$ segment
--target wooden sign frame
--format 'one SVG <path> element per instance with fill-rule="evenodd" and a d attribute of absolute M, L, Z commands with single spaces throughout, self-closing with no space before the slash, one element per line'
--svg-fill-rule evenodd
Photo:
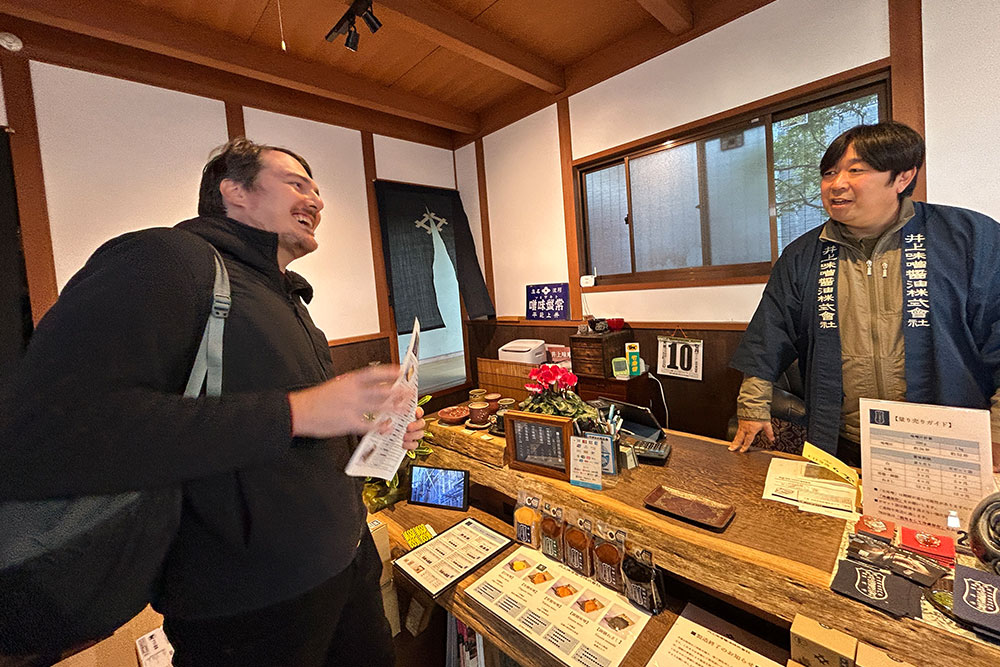
<path fill-rule="evenodd" d="M 507 445 L 505 451 L 505 463 L 509 468 L 569 481 L 569 475 L 571 439 L 574 433 L 573 419 L 569 417 L 549 415 L 521 411 L 509 410 L 504 414 Z M 518 422 L 531 424 L 546 429 L 552 429 L 559 433 L 563 465 L 562 469 L 535 463 L 531 463 L 518 458 L 518 429 L 516 425 Z"/>

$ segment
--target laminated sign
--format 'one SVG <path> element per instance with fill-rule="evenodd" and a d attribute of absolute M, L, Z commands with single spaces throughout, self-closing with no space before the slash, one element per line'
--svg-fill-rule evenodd
<path fill-rule="evenodd" d="M 669 336 L 658 336 L 658 357 L 657 374 L 697 380 L 702 380 L 703 340 L 691 339 Z"/>

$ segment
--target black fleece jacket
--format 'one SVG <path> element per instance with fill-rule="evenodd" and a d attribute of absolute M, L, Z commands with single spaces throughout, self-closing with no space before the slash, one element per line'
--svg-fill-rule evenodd
<path fill-rule="evenodd" d="M 325 335 L 312 323 L 304 304 L 313 294 L 305 279 L 276 265 L 277 235 L 227 219 L 201 217 L 180 223 L 176 229 L 151 229 L 124 235 L 105 243 L 67 285 L 36 330 L 24 360 L 3 386 L 0 406 L 0 499 L 32 499 L 115 492 L 183 484 L 184 506 L 181 526 L 166 562 L 162 592 L 154 606 L 165 615 L 189 618 L 226 616 L 272 604 L 309 590 L 343 569 L 352 559 L 365 522 L 359 482 L 343 473 L 354 439 L 312 440 L 292 437 L 287 391 L 317 384 L 334 375 Z M 233 303 L 224 336 L 223 394 L 220 398 L 185 399 L 182 395 L 210 308 L 214 269 L 209 241 L 222 253 L 230 277 Z"/>

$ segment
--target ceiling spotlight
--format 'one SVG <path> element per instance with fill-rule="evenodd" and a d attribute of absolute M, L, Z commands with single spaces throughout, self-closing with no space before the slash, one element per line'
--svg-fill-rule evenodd
<path fill-rule="evenodd" d="M 352 4 L 327 34 L 325 38 L 327 42 L 334 42 L 338 35 L 346 35 L 345 46 L 356 53 L 360 37 L 355 26 L 356 17 L 360 16 L 373 34 L 383 25 L 372 12 L 372 0 L 353 0 Z"/>
<path fill-rule="evenodd" d="M 356 29 L 354 22 L 352 21 L 349 27 L 345 42 L 345 47 L 353 52 L 357 52 L 359 41 L 359 34 Z"/>
<path fill-rule="evenodd" d="M 381 21 L 374 15 L 371 5 L 368 6 L 368 7 L 361 16 L 372 34 L 376 33 L 382 25 Z"/>
<path fill-rule="evenodd" d="M 12 33 L 6 32 L 0 32 L 0 46 L 12 52 L 18 52 L 23 48 L 23 44 L 22 40 Z"/>

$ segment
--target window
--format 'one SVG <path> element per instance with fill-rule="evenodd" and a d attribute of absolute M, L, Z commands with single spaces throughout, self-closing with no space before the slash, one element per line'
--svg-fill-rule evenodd
<path fill-rule="evenodd" d="M 793 239 L 827 220 L 820 198 L 819 162 L 828 144 L 841 132 L 860 123 L 873 123 L 886 117 L 887 89 L 884 75 L 845 91 L 828 91 L 706 127 L 653 146 L 579 167 L 583 220 L 582 249 L 583 273 L 593 273 L 603 285 L 633 282 L 695 284 L 717 281 L 734 282 L 766 275 L 777 256 Z"/>

